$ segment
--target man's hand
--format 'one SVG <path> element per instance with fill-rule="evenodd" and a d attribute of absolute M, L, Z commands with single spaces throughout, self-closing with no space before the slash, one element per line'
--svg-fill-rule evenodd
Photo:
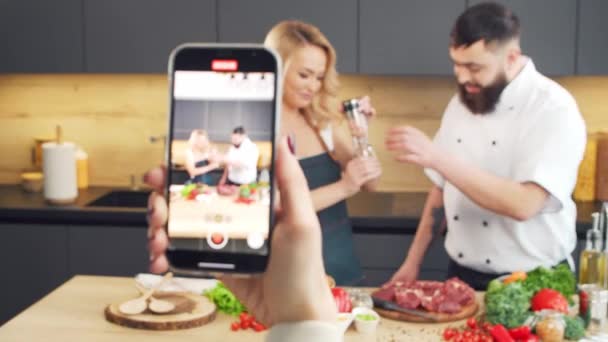
<path fill-rule="evenodd" d="M 427 168 L 435 168 L 439 162 L 440 152 L 427 135 L 421 131 L 411 126 L 401 126 L 389 130 L 385 142 L 387 150 L 397 152 L 395 159 L 398 161 L 412 163 Z"/>

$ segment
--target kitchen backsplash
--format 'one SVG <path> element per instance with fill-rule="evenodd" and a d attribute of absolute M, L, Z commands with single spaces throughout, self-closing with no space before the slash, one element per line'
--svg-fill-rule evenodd
<path fill-rule="evenodd" d="M 166 75 L 60 75 L 22 74 L 16 75 L 0 75 L 0 160 L 0 183 L 9 184 L 19 182 L 19 173 L 32 167 L 31 149 L 37 137 L 52 137 L 56 124 L 63 126 L 64 138 L 79 145 L 89 153 L 90 185 L 129 186 L 132 174 L 139 181 L 146 170 L 163 161 L 163 140 L 151 143 L 149 137 L 164 135 L 166 130 L 168 103 Z M 384 133 L 389 127 L 402 124 L 414 125 L 432 136 L 438 127 L 443 110 L 455 89 L 453 79 L 444 77 L 388 77 L 353 75 L 342 75 L 341 99 L 370 94 L 379 116 L 371 125 L 371 142 L 375 146 L 384 168 L 384 172 L 380 186 L 380 191 L 426 191 L 430 184 L 419 168 L 394 162 L 391 155 L 383 149 Z M 573 93 L 585 118 L 589 132 L 608 131 L 608 77 L 564 77 L 556 80 Z"/>

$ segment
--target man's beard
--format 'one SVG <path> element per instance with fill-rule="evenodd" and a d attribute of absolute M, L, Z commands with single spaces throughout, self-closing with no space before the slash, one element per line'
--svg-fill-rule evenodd
<path fill-rule="evenodd" d="M 504 73 L 500 73 L 497 77 L 490 85 L 481 88 L 479 85 L 469 82 L 458 85 L 460 100 L 473 114 L 488 114 L 494 111 L 502 93 L 508 82 Z M 468 93 L 465 87 L 468 85 L 476 86 L 480 88 L 480 92 L 475 94 Z"/>

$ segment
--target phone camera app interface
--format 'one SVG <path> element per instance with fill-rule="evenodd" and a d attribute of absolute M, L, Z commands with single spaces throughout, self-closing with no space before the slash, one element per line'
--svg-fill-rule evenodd
<path fill-rule="evenodd" d="M 237 60 L 213 60 L 211 71 L 193 71 L 177 70 L 174 74 L 174 97 L 172 133 L 168 233 L 175 248 L 199 251 L 213 251 L 258 254 L 268 254 L 267 243 L 269 232 L 271 181 L 272 139 L 275 86 L 275 74 L 268 72 L 239 72 Z"/>

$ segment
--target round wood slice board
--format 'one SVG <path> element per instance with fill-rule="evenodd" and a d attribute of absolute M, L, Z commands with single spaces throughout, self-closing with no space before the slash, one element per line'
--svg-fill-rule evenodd
<path fill-rule="evenodd" d="M 462 308 L 460 312 L 452 314 L 429 312 L 425 310 L 419 310 L 435 317 L 435 321 L 427 319 L 422 317 L 411 315 L 405 313 L 377 308 L 373 308 L 382 317 L 394 320 L 410 322 L 427 323 L 439 323 L 456 321 L 468 318 L 476 314 L 479 308 L 477 301 L 474 302 Z"/>
<path fill-rule="evenodd" d="M 119 311 L 119 306 L 121 302 L 108 305 L 105 310 L 105 318 L 110 322 L 123 326 L 140 329 L 157 330 L 174 330 L 185 329 L 202 326 L 214 320 L 216 316 L 216 306 L 206 297 L 189 293 L 179 292 L 159 292 L 154 295 L 155 298 L 165 300 L 174 303 L 176 307 L 173 311 L 166 314 L 156 314 L 148 310 L 140 314 L 132 315 L 126 315 Z"/>

